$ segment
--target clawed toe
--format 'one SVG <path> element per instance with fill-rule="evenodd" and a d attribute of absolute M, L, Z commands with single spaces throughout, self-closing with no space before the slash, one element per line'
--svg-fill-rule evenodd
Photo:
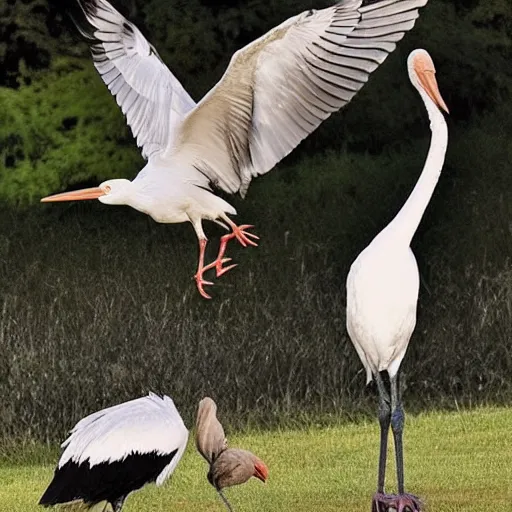
<path fill-rule="evenodd" d="M 372 512 L 388 512 L 390 506 L 393 502 L 393 495 L 387 495 L 383 493 L 375 493 L 372 500 Z"/>
<path fill-rule="evenodd" d="M 207 265 L 202 267 L 201 270 L 196 273 L 194 277 L 198 290 L 202 297 L 207 299 L 211 299 L 211 296 L 204 290 L 204 286 L 210 286 L 214 284 L 213 282 L 204 280 L 202 275 L 207 271 L 214 268 L 216 269 L 216 276 L 220 277 L 237 266 L 237 264 L 232 264 L 224 268 L 223 265 L 230 262 L 232 258 L 221 258 L 223 259 L 218 259 L 211 263 Z"/>
<path fill-rule="evenodd" d="M 216 274 L 217 277 L 220 277 L 237 266 L 237 264 L 233 264 L 226 267 L 217 267 Z M 230 259 L 232 258 L 227 258 L 228 261 L 232 260 Z"/>
<path fill-rule="evenodd" d="M 408 494 L 398 495 L 397 504 L 397 512 L 420 512 L 421 503 L 419 499 L 415 496 Z"/>
<path fill-rule="evenodd" d="M 239 227 L 241 234 L 245 237 L 249 237 L 258 240 L 260 239 L 260 237 L 253 233 L 245 231 L 248 229 L 251 229 L 255 227 L 252 225 L 243 225 Z"/>
<path fill-rule="evenodd" d="M 233 260 L 230 258 L 221 258 L 223 259 L 218 259 L 209 265 L 208 264 L 208 268 L 212 268 L 215 267 L 216 271 L 216 277 L 221 277 L 221 276 L 237 266 L 237 264 L 232 264 L 226 267 L 223 267 L 224 264 L 228 263 Z"/>
<path fill-rule="evenodd" d="M 211 296 L 207 294 L 203 287 L 207 285 L 213 285 L 213 282 L 203 280 L 201 276 L 202 275 L 197 274 L 193 277 L 196 281 L 197 288 L 202 297 L 206 299 L 211 299 Z"/>
<path fill-rule="evenodd" d="M 243 247 L 259 245 L 253 240 L 259 240 L 259 237 L 253 233 L 245 231 L 254 227 L 251 225 L 245 225 L 237 226 L 230 221 L 229 223 L 233 231 L 230 233 L 221 237 L 220 242 L 219 252 L 215 261 L 205 266 L 204 264 L 205 247 L 207 242 L 205 238 L 200 238 L 200 253 L 198 270 L 194 277 L 195 278 L 198 290 L 202 297 L 208 299 L 212 298 L 204 291 L 204 286 L 213 284 L 212 282 L 203 280 L 203 274 L 207 271 L 215 268 L 217 278 L 222 276 L 237 266 L 237 264 L 232 264 L 227 266 L 223 266 L 233 260 L 230 258 L 223 258 L 229 241 L 235 237 Z"/>
<path fill-rule="evenodd" d="M 372 512 L 421 512 L 421 503 L 419 498 L 410 494 L 394 495 L 389 495 L 382 493 L 376 493 L 373 498 L 372 503 Z"/>
<path fill-rule="evenodd" d="M 255 247 L 259 245 L 254 241 L 250 239 L 259 240 L 259 237 L 253 233 L 245 231 L 254 227 L 253 225 L 241 225 L 243 226 L 233 227 L 233 232 L 231 235 L 234 235 L 239 242 L 243 247 L 247 247 L 249 245 Z M 229 237 L 230 235 L 225 235 L 225 237 Z"/>

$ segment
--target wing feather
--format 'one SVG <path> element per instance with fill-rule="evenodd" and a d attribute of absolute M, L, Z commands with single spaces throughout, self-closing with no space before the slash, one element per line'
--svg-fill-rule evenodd
<path fill-rule="evenodd" d="M 370 75 L 396 47 L 396 43 L 413 27 L 418 16 L 418 9 L 426 4 L 428 0 L 385 0 L 362 7 L 362 0 L 343 0 L 331 8 L 305 12 L 288 20 L 241 50 L 235 53 L 222 79 L 185 118 L 178 132 L 173 156 L 183 165 L 192 166 L 200 170 L 215 184 L 228 192 L 245 194 L 252 178 L 269 171 L 324 120 L 349 102 L 367 81 Z"/>
<path fill-rule="evenodd" d="M 82 34 L 92 40 L 91 50 L 95 67 L 119 105 L 145 158 L 149 158 L 154 154 L 161 152 L 172 144 L 175 127 L 190 110 L 194 108 L 195 104 L 183 87 L 161 60 L 153 47 L 144 37 L 137 27 L 128 21 L 106 0 L 78 0 L 89 26 L 87 30 L 76 23 Z"/>

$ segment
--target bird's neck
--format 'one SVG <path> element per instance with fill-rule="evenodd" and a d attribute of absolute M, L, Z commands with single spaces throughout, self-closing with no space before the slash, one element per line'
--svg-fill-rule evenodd
<path fill-rule="evenodd" d="M 443 115 L 426 94 L 422 93 L 429 117 L 432 134 L 428 155 L 422 173 L 409 197 L 401 209 L 385 230 L 392 233 L 403 241 L 409 246 L 432 195 L 439 178 L 444 162 L 448 139 L 447 125 Z"/>

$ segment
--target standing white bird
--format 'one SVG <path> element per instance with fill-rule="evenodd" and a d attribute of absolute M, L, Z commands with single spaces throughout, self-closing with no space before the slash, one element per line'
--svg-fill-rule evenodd
<path fill-rule="evenodd" d="M 416 312 L 419 288 L 419 272 L 410 244 L 437 183 L 443 166 L 448 139 L 447 127 L 442 111 L 449 112 L 437 86 L 434 63 L 427 51 L 419 49 L 412 52 L 408 59 L 408 69 L 410 80 L 419 93 L 424 102 L 430 119 L 432 134 L 431 144 L 423 171 L 409 198 L 394 219 L 373 240 L 361 253 L 351 266 L 347 279 L 347 331 L 366 370 L 368 382 L 375 378 L 379 394 L 379 419 L 381 431 L 378 482 L 377 492 L 373 499 L 373 512 L 380 512 L 391 507 L 401 512 L 408 508 L 411 512 L 417 512 L 420 508 L 419 499 L 404 492 L 402 433 L 404 424 L 404 416 L 399 389 L 398 379 L 399 369 L 416 323 Z M 388 433 L 390 424 L 394 435 L 398 486 L 398 495 L 384 495 L 384 486 Z M 390 381 L 390 397 L 387 391 L 380 372 L 387 370 Z"/>
<path fill-rule="evenodd" d="M 125 115 L 147 164 L 133 181 L 122 179 L 104 181 L 98 187 L 45 197 L 42 202 L 95 199 L 107 204 L 125 204 L 149 215 L 157 222 L 168 223 L 192 222 L 199 241 L 199 264 L 194 278 L 202 297 L 210 298 L 203 286 L 213 284 L 202 279 L 204 272 L 215 267 L 217 278 L 236 265 L 222 266 L 231 260 L 224 257 L 227 242 L 235 237 L 243 246 L 256 246 L 257 236 L 247 231 L 252 225 L 237 226 L 228 216 L 237 214 L 231 205 L 213 193 L 213 187 L 244 196 L 253 177 L 268 172 L 324 120 L 351 100 L 367 81 L 369 76 L 395 48 L 398 41 L 414 26 L 419 10 L 429 0 L 384 0 L 362 7 L 362 0 L 342 0 L 330 8 L 306 11 L 289 19 L 234 54 L 224 75 L 216 86 L 196 105 L 139 30 L 105 0 L 78 0 L 90 27 L 79 30 L 93 41 L 91 47 L 94 64 Z M 205 266 L 204 258 L 207 239 L 202 226 L 202 219 L 214 221 L 233 231 L 222 237 L 217 260 Z"/>
<path fill-rule="evenodd" d="M 174 471 L 182 456 L 188 440 L 188 431 L 171 398 L 150 393 L 147 397 L 140 398 L 96 412 L 79 421 L 73 429 L 70 436 L 62 445 L 64 451 L 61 456 L 52 481 L 40 500 L 40 505 L 75 504 L 78 500 L 88 508 L 105 501 L 104 512 L 110 504 L 115 512 L 119 512 L 128 494 L 151 482 L 161 485 Z"/>

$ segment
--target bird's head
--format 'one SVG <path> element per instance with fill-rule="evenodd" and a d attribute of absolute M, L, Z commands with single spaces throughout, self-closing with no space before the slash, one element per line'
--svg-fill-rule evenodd
<path fill-rule="evenodd" d="M 450 113 L 444 101 L 439 90 L 435 74 L 436 74 L 435 66 L 431 57 L 427 51 L 423 49 L 416 49 L 409 55 L 408 62 L 408 70 L 410 79 L 415 88 L 419 91 L 423 98 L 428 98 L 436 105 L 438 109 L 443 110 L 447 113 Z"/>
<path fill-rule="evenodd" d="M 215 488 L 219 489 L 242 484 L 248 481 L 252 476 L 266 483 L 269 473 L 268 468 L 264 462 L 251 452 L 242 449 L 234 448 L 227 448 L 212 462 L 207 476 L 209 481 Z"/>
<path fill-rule="evenodd" d="M 97 199 L 106 204 L 116 205 L 126 204 L 130 195 L 132 184 L 128 179 L 111 179 L 102 183 L 97 187 L 90 188 L 56 194 L 42 198 L 40 202 L 55 202 Z"/>
<path fill-rule="evenodd" d="M 253 476 L 258 479 L 265 483 L 268 477 L 269 472 L 267 467 L 265 463 L 256 457 L 255 456 L 254 471 Z"/>

